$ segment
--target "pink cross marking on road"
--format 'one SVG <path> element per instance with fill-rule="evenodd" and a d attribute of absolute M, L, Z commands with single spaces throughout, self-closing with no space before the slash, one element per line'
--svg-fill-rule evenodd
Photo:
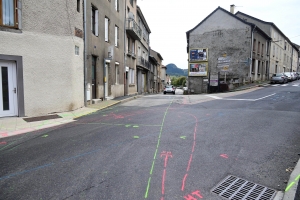
<path fill-rule="evenodd" d="M 161 153 L 161 157 L 165 156 L 164 168 L 165 167 L 167 166 L 168 157 L 172 157 L 171 158 L 173 157 L 171 152 L 168 152 L 164 151 Z"/>

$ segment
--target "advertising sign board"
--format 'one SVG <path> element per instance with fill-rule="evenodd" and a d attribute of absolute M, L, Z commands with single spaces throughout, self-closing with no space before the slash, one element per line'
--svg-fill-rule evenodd
<path fill-rule="evenodd" d="M 189 58 L 189 62 L 207 61 L 208 61 L 208 49 L 204 48 L 199 48 L 195 49 L 190 49 Z"/>
<path fill-rule="evenodd" d="M 196 63 L 189 63 L 189 76 L 207 76 L 208 66 L 208 62 L 200 62 Z"/>

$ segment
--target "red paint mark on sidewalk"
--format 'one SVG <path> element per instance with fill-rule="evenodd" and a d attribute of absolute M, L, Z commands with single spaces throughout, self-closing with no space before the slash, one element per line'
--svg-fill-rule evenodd
<path fill-rule="evenodd" d="M 4 145 L 8 143 L 5 141 L 2 142 L 0 142 L 0 145 Z"/>
<path fill-rule="evenodd" d="M 227 159 L 228 157 L 228 155 L 226 154 L 221 154 L 220 156 Z"/>
<path fill-rule="evenodd" d="M 8 135 L 8 133 L 2 133 L 1 136 L 3 137 L 7 137 Z"/>
<path fill-rule="evenodd" d="M 165 185 L 166 169 L 168 161 L 169 156 L 171 158 L 173 157 L 171 152 L 168 152 L 164 151 L 161 153 L 161 157 L 165 156 L 164 161 L 164 168 L 162 178 L 162 195 L 161 200 L 164 200 L 165 189 Z"/>

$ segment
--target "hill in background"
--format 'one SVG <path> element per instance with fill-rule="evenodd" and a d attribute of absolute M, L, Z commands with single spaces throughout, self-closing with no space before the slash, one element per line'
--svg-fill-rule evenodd
<path fill-rule="evenodd" d="M 188 69 L 184 69 L 178 68 L 175 64 L 171 63 L 167 65 L 166 64 L 167 70 L 167 74 L 171 76 L 187 76 L 188 74 Z"/>

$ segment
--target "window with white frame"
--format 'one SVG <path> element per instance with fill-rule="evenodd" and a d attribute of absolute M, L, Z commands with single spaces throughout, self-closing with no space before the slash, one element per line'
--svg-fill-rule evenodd
<path fill-rule="evenodd" d="M 135 76 L 134 71 L 136 70 L 132 69 L 129 69 L 129 84 L 134 84 L 134 74 Z"/>
<path fill-rule="evenodd" d="M 109 42 L 109 18 L 105 17 L 105 41 L 108 42 Z"/>
<path fill-rule="evenodd" d="M 115 10 L 118 11 L 119 11 L 119 0 L 115 0 Z"/>
<path fill-rule="evenodd" d="M 119 77 L 120 79 L 119 72 L 119 64 L 117 63 L 115 63 L 115 72 L 116 84 L 119 84 Z"/>
<path fill-rule="evenodd" d="M 76 46 L 75 44 L 75 55 L 79 55 L 79 46 Z"/>
<path fill-rule="evenodd" d="M 94 6 L 92 4 L 91 9 L 91 27 L 92 33 L 96 36 L 98 36 L 98 17 L 99 13 L 98 9 Z"/>
<path fill-rule="evenodd" d="M 2 26 L 14 28 L 18 28 L 18 20 L 20 16 L 18 16 L 18 0 L 0 0 L 0 26 Z"/>
<path fill-rule="evenodd" d="M 115 26 L 115 46 L 118 47 L 119 45 L 119 27 L 117 26 Z"/>

